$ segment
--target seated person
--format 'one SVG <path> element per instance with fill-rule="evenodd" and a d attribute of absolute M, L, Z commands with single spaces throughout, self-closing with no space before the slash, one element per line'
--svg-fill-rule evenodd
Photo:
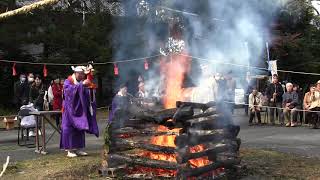
<path fill-rule="evenodd" d="M 261 114 L 260 114 L 262 103 L 262 97 L 263 97 L 262 93 L 258 92 L 257 88 L 254 87 L 252 90 L 252 92 L 249 96 L 249 104 L 250 114 L 249 121 L 249 125 L 252 125 L 253 118 L 255 117 L 255 113 L 256 114 L 258 119 L 258 123 L 261 124 Z"/>
<path fill-rule="evenodd" d="M 308 112 L 311 108 L 312 96 L 314 94 L 316 87 L 315 85 L 310 85 L 309 92 L 306 93 L 304 97 L 303 104 L 303 109 L 307 111 L 305 112 L 306 116 L 305 123 L 308 124 L 309 124 L 310 121 L 308 120 L 311 119 L 311 114 L 312 113 Z"/>
<path fill-rule="evenodd" d="M 284 93 L 282 99 L 283 97 L 283 101 L 282 103 L 284 110 L 283 110 L 285 121 L 287 121 L 286 127 L 295 127 L 297 124 L 297 117 L 296 119 L 297 113 L 297 106 L 299 102 L 298 95 L 297 93 L 293 91 L 293 85 L 292 83 L 288 83 L 287 82 L 286 87 L 287 92 Z"/>
<path fill-rule="evenodd" d="M 29 115 L 31 116 L 26 116 L 22 117 L 21 122 L 21 127 L 28 128 L 34 128 L 36 125 L 36 117 L 33 115 Z M 35 109 L 33 104 L 28 104 L 26 100 L 23 105 L 24 106 L 21 106 L 20 110 L 29 109 L 27 110 L 33 111 L 37 111 L 37 109 Z M 35 134 L 33 130 L 31 130 L 30 129 L 29 134 L 30 137 L 35 136 Z"/>
<path fill-rule="evenodd" d="M 309 109 L 314 112 L 311 113 L 312 120 L 312 124 L 314 129 L 317 129 L 319 125 L 319 121 L 320 111 L 320 80 L 319 80 L 316 85 L 315 91 L 311 93 L 311 103 Z"/>

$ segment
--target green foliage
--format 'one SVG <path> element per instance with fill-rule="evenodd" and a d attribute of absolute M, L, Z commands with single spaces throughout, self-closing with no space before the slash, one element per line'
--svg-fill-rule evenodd
<path fill-rule="evenodd" d="M 287 70 L 300 71 L 309 72 L 320 73 L 320 60 L 320 50 L 319 52 L 320 44 L 320 29 L 317 25 L 319 21 L 319 17 L 316 17 L 313 13 L 313 9 L 310 3 L 302 0 L 295 0 L 290 3 L 286 6 L 281 9 L 278 20 L 278 39 L 274 42 L 271 53 L 273 59 L 277 59 L 279 63 L 279 68 Z M 320 77 L 314 76 L 309 76 L 306 79 L 306 75 L 296 74 L 283 74 L 284 78 L 300 84 L 308 84 L 313 83 Z"/>
<path fill-rule="evenodd" d="M 0 49 L 3 53 L 2 58 L 11 60 L 28 61 L 34 61 L 58 63 L 85 63 L 92 60 L 96 62 L 102 62 L 110 60 L 112 56 L 111 40 L 110 36 L 112 29 L 111 17 L 107 14 L 98 13 L 86 15 L 86 23 L 82 25 L 82 15 L 74 13 L 71 9 L 60 11 L 55 11 L 50 8 L 35 11 L 31 14 L 27 14 L 10 18 L 5 21 L 0 23 Z M 5 66 L 0 67 L 1 72 L 0 77 L 0 83 L 2 84 L 0 88 L 0 97 L 6 97 L 2 99 L 2 104 L 9 104 L 11 101 L 13 85 L 14 78 L 11 75 L 11 69 L 12 63 Z M 21 49 L 24 44 L 42 44 L 44 48 L 43 54 L 36 58 Z M 32 72 L 42 74 L 42 66 L 38 65 L 21 65 L 17 64 L 17 73 L 23 73 Z M 54 66 L 48 66 L 49 76 L 59 74 L 65 77 L 70 73 L 70 67 Z M 111 70 L 110 72 L 110 67 L 102 66 L 96 70 L 101 74 L 113 75 Z"/>

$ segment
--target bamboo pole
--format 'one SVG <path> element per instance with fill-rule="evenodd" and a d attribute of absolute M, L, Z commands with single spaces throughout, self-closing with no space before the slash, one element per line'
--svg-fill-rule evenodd
<path fill-rule="evenodd" d="M 52 5 L 57 3 L 61 0 L 41 0 L 43 1 L 36 2 L 29 5 L 24 6 L 20 8 L 13 10 L 0 14 L 0 21 L 9 17 L 29 12 L 35 9 L 37 9 L 46 6 Z"/>

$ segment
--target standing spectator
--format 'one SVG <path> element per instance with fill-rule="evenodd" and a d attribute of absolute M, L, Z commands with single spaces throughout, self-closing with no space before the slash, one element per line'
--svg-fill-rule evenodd
<path fill-rule="evenodd" d="M 232 75 L 232 71 L 229 71 L 225 77 L 226 81 L 226 91 L 227 91 L 226 93 L 227 101 L 229 101 L 230 105 L 231 113 L 234 114 L 234 109 L 235 103 L 234 105 L 235 97 L 236 82 L 233 78 Z"/>
<path fill-rule="evenodd" d="M 283 109 L 285 121 L 289 123 L 286 124 L 286 127 L 294 127 L 296 126 L 296 122 L 297 108 L 299 101 L 298 95 L 297 93 L 293 91 L 293 84 L 291 83 L 287 83 L 286 86 L 287 93 L 286 91 L 283 95 L 283 105 L 284 111 Z"/>
<path fill-rule="evenodd" d="M 144 79 L 142 75 L 139 75 L 138 78 L 138 83 L 144 82 Z"/>
<path fill-rule="evenodd" d="M 316 85 L 315 92 L 314 90 L 311 94 L 311 101 L 310 110 L 313 111 L 319 111 L 319 112 L 312 112 L 312 124 L 314 129 L 317 129 L 319 125 L 319 121 L 320 104 L 320 80 L 319 80 Z"/>
<path fill-rule="evenodd" d="M 34 74 L 33 73 L 29 73 L 28 76 L 28 83 L 31 85 L 34 81 Z"/>
<path fill-rule="evenodd" d="M 60 79 L 58 78 L 59 77 L 55 78 L 51 86 L 52 88 L 53 98 L 52 102 L 52 106 L 53 110 L 58 111 L 62 109 L 62 91 L 63 87 L 60 83 Z M 59 127 L 60 121 L 60 115 L 56 115 L 56 123 L 57 127 Z"/>
<path fill-rule="evenodd" d="M 256 113 L 258 120 L 258 124 L 261 124 L 261 115 L 260 113 L 262 105 L 262 93 L 258 92 L 257 88 L 253 87 L 252 89 L 252 93 L 249 96 L 249 106 L 250 112 L 249 125 L 252 125 L 253 117 L 254 119 Z"/>
<path fill-rule="evenodd" d="M 275 123 L 275 117 L 274 115 L 276 109 L 276 114 L 280 120 L 281 125 L 283 125 L 284 124 L 281 111 L 280 109 L 282 106 L 282 101 L 283 89 L 280 83 L 279 82 L 278 77 L 277 75 L 273 75 L 273 79 L 272 83 L 267 86 L 266 93 L 268 104 L 271 108 L 270 107 L 269 115 L 272 125 L 276 124 Z"/>
<path fill-rule="evenodd" d="M 136 97 L 141 98 L 147 98 L 148 96 L 147 92 L 145 90 L 145 86 L 144 82 L 140 82 L 138 86 L 138 92 L 136 93 Z"/>
<path fill-rule="evenodd" d="M 44 86 L 43 86 L 41 78 L 39 75 L 37 75 L 35 76 L 35 80 L 32 84 L 30 88 L 29 97 L 29 102 L 33 104 L 36 109 L 40 111 L 43 109 L 44 98 L 45 92 Z"/>
<path fill-rule="evenodd" d="M 14 84 L 14 104 L 15 104 L 17 109 L 19 109 L 23 104 L 23 102 L 28 101 L 28 84 L 26 80 L 26 75 L 22 74 L 21 73 L 19 80 L 19 81 Z"/>
<path fill-rule="evenodd" d="M 249 101 L 249 96 L 253 89 L 255 84 L 254 80 L 249 77 L 247 77 L 246 82 L 247 83 L 245 87 L 246 87 L 245 92 L 244 101 L 245 99 L 245 114 L 248 115 L 249 113 L 249 105 L 248 107 Z"/>
<path fill-rule="evenodd" d="M 302 91 L 299 86 L 298 84 L 294 84 L 293 87 L 293 91 L 297 93 L 298 95 L 299 103 L 298 101 L 297 109 L 302 110 L 303 102 L 303 95 Z M 303 111 L 298 111 L 297 114 L 299 115 L 299 119 L 302 126 L 303 120 Z M 296 118 L 298 118 L 297 116 Z"/>
<path fill-rule="evenodd" d="M 312 95 L 315 93 L 316 87 L 315 85 L 310 85 L 309 92 L 306 93 L 304 97 L 303 103 L 303 107 L 305 111 L 306 109 L 305 115 L 306 113 L 305 119 L 306 117 L 305 122 L 307 124 L 308 124 L 312 121 L 309 121 L 309 119 L 313 118 L 311 117 L 312 113 L 308 112 L 310 110 L 312 99 Z"/>
<path fill-rule="evenodd" d="M 63 87 L 64 85 L 64 81 L 66 81 L 62 78 L 61 80 L 60 78 L 60 83 Z"/>

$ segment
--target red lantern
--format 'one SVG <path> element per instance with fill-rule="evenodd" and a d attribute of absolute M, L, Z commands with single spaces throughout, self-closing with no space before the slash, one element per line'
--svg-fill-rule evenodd
<path fill-rule="evenodd" d="M 144 62 L 144 66 L 145 70 L 148 70 L 149 68 L 148 61 L 146 59 Z"/>
<path fill-rule="evenodd" d="M 114 64 L 114 73 L 115 75 L 119 75 L 119 71 L 117 65 L 118 64 Z"/>
<path fill-rule="evenodd" d="M 48 73 L 46 66 L 47 65 L 44 65 L 43 70 L 43 76 L 46 77 L 47 77 Z"/>
<path fill-rule="evenodd" d="M 15 61 L 12 67 L 12 75 L 15 76 L 17 75 L 16 68 L 15 70 L 16 66 L 16 64 Z"/>

